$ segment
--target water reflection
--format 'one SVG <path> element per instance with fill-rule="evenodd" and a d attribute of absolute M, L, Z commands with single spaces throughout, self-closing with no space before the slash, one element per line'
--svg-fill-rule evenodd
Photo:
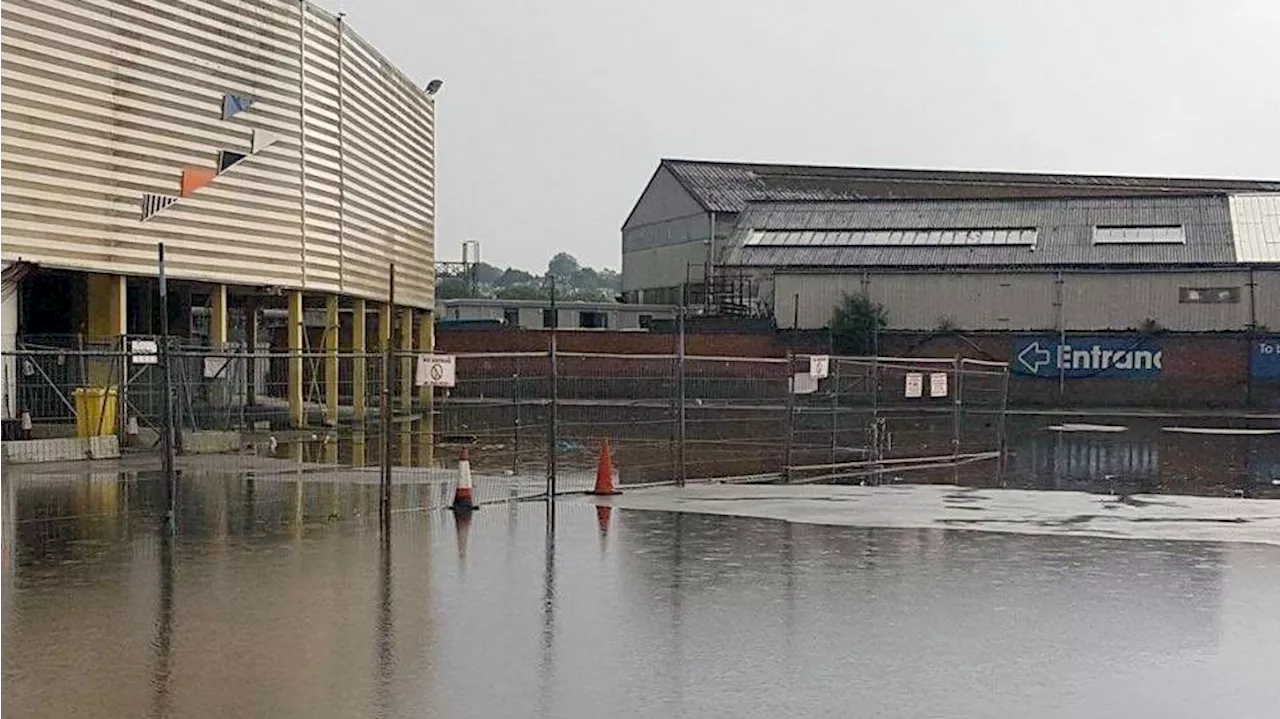
<path fill-rule="evenodd" d="M 395 717 L 393 696 L 395 667 L 393 596 L 392 541 L 390 528 L 383 526 L 379 536 L 378 598 L 375 627 L 375 666 L 374 717 Z"/>
<path fill-rule="evenodd" d="M 518 503 L 456 518 L 449 512 L 398 513 L 388 529 L 356 508 L 377 494 L 290 475 L 268 479 L 193 475 L 184 481 L 180 536 L 166 540 L 152 521 L 163 511 L 154 479 L 142 474 L 109 491 L 77 482 L 5 482 L 5 548 L 16 550 L 6 565 L 3 709 L 17 716 L 640 716 L 777 716 L 857 714 L 915 716 L 1267 715 L 1278 696 L 1269 673 L 1280 657 L 1280 617 L 1274 610 L 1280 549 L 1264 547 L 830 527 L 709 516 L 618 511 L 573 500 L 556 505 L 553 526 L 544 503 Z M 328 521 L 335 499 L 344 521 Z"/>
<path fill-rule="evenodd" d="M 170 716 L 170 701 L 172 666 L 172 645 L 174 630 L 173 622 L 174 612 L 174 582 L 173 537 L 166 531 L 159 541 L 159 588 L 155 624 L 155 636 L 152 642 L 154 650 L 154 667 L 152 680 L 153 702 L 151 715 L 158 718 Z"/>

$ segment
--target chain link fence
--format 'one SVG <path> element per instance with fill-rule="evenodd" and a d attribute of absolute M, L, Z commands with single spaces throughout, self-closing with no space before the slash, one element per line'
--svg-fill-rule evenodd
<path fill-rule="evenodd" d="M 414 382 L 417 352 L 373 353 L 331 349 L 294 351 L 231 344 L 218 349 L 171 344 L 166 374 L 154 337 L 130 337 L 94 344 L 67 338 L 24 338 L 11 355 L 13 403 L 23 418 L 18 438 L 115 435 L 124 453 L 160 453 L 166 388 L 170 388 L 179 454 L 220 454 L 215 470 L 285 472 L 298 470 L 279 462 L 305 465 L 307 471 L 377 483 L 383 462 L 397 468 L 392 481 L 453 481 L 462 447 L 468 450 L 481 496 L 537 493 L 551 473 L 569 491 L 591 487 L 604 442 L 609 443 L 620 483 L 629 485 L 727 478 L 802 481 L 876 480 L 883 472 L 1003 457 L 1009 367 L 1001 363 L 971 360 L 814 357 L 759 358 L 547 352 L 461 354 L 455 358 L 456 382 L 452 387 L 426 388 Z"/>

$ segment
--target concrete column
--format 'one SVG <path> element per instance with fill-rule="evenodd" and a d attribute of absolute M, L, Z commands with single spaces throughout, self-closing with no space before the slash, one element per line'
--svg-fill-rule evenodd
<path fill-rule="evenodd" d="M 325 424 L 331 427 L 338 425 L 339 395 L 339 358 L 338 354 L 340 322 L 339 307 L 339 298 L 335 295 L 331 295 L 326 298 L 326 326 L 324 338 L 325 356 Z"/>
<path fill-rule="evenodd" d="M 413 342 L 414 326 L 414 311 L 411 307 L 401 308 L 399 348 L 404 356 L 400 358 L 399 373 L 400 401 L 402 409 L 410 410 L 412 406 L 414 379 L 413 375 L 415 367 L 411 354 L 414 348 Z"/>
<path fill-rule="evenodd" d="M 433 404 L 434 390 L 431 386 L 424 384 L 420 390 L 420 447 L 419 454 L 421 466 L 428 467 L 434 462 L 434 429 Z M 433 315 L 429 310 L 419 313 L 418 342 L 419 354 L 431 354 L 434 350 L 434 326 Z"/>
<path fill-rule="evenodd" d="M 303 400 L 303 334 L 304 330 L 303 295 L 302 291 L 291 291 L 288 296 L 288 311 L 287 344 L 289 353 L 288 366 L 288 400 L 292 427 L 303 428 L 306 420 Z"/>
<path fill-rule="evenodd" d="M 353 313 L 351 349 L 354 356 L 352 378 L 353 393 L 352 398 L 355 424 L 361 428 L 366 420 L 367 398 L 367 361 L 364 355 L 367 350 L 367 305 L 366 300 L 360 299 L 355 302 Z"/>

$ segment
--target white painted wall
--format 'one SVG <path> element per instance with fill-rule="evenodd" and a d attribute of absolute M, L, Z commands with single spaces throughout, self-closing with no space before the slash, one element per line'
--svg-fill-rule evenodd
<path fill-rule="evenodd" d="M 0 365 L 0 415 L 5 419 L 16 419 L 19 411 L 15 405 L 17 399 L 17 373 L 16 359 L 13 353 L 16 349 L 16 338 L 19 313 L 19 294 L 16 290 L 4 296 L 0 308 Z"/>

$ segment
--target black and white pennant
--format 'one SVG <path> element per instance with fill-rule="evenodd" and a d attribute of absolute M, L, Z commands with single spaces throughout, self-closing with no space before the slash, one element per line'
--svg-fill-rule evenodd
<path fill-rule="evenodd" d="M 155 215 L 177 203 L 179 197 L 174 195 L 167 195 L 148 193 L 144 193 L 141 204 L 141 220 L 146 221 Z"/>

